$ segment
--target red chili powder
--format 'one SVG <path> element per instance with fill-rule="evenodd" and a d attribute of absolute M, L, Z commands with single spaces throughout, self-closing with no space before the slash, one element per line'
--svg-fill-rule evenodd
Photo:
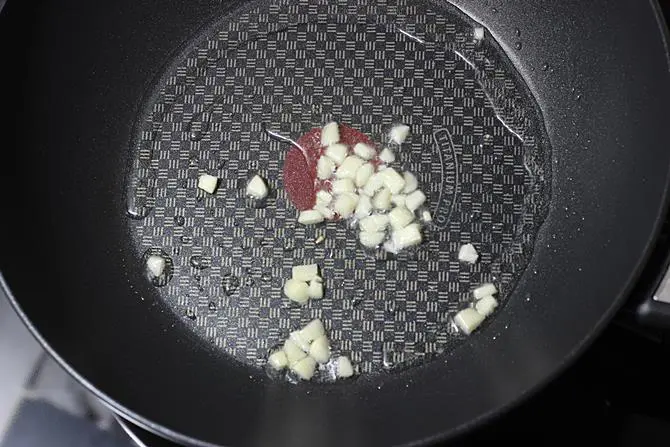
<path fill-rule="evenodd" d="M 316 193 L 325 185 L 329 188 L 329 181 L 322 182 L 317 179 L 317 161 L 325 149 L 321 147 L 321 128 L 314 128 L 299 138 L 296 143 L 304 149 L 305 153 L 295 146 L 290 149 L 286 156 L 283 168 L 284 180 L 284 186 L 290 199 L 298 210 L 305 210 L 312 209 L 316 202 Z M 370 145 L 375 146 L 372 140 L 366 135 L 348 126 L 339 124 L 340 142 L 347 145 L 351 148 L 356 144 L 360 142 Z"/>

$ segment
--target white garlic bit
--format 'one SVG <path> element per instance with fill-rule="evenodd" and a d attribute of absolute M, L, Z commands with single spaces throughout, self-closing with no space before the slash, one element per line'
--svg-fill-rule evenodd
<path fill-rule="evenodd" d="M 373 214 L 360 220 L 359 225 L 362 232 L 383 232 L 389 224 L 389 215 L 383 214 Z"/>
<path fill-rule="evenodd" d="M 472 291 L 474 298 L 478 300 L 483 298 L 487 296 L 492 296 L 498 293 L 498 291 L 495 285 L 491 283 L 484 283 L 479 286 Z"/>
<path fill-rule="evenodd" d="M 319 190 L 316 195 L 316 201 L 317 205 L 327 206 L 328 205 L 332 202 L 333 196 L 328 192 L 324 190 Z"/>
<path fill-rule="evenodd" d="M 307 340 L 311 343 L 311 342 L 325 334 L 325 329 L 322 322 L 318 319 L 314 319 L 309 323 L 300 331 L 303 338 Z"/>
<path fill-rule="evenodd" d="M 416 177 L 413 173 L 406 171 L 403 173 L 403 177 L 405 181 L 405 185 L 403 191 L 406 195 L 407 194 L 414 192 L 418 187 L 418 181 Z"/>
<path fill-rule="evenodd" d="M 400 124 L 402 125 L 397 125 L 392 128 L 389 134 L 389 138 L 394 142 L 398 144 L 403 144 L 409 134 L 410 128 L 409 126 Z"/>
<path fill-rule="evenodd" d="M 302 304 L 306 303 L 309 299 L 309 292 L 308 285 L 306 282 L 294 279 L 291 279 L 285 282 L 283 291 L 286 296 L 292 301 Z"/>
<path fill-rule="evenodd" d="M 307 356 L 306 352 L 301 349 L 297 344 L 290 339 L 284 341 L 283 350 L 286 355 L 287 359 L 289 365 L 291 365 Z"/>
<path fill-rule="evenodd" d="M 321 145 L 326 147 L 339 142 L 340 140 L 339 127 L 336 122 L 330 122 L 323 126 L 321 133 Z"/>
<path fill-rule="evenodd" d="M 309 348 L 309 355 L 316 361 L 321 364 L 327 363 L 330 357 L 331 353 L 330 345 L 328 339 L 324 334 L 312 342 Z"/>
<path fill-rule="evenodd" d="M 403 177 L 393 168 L 389 168 L 378 174 L 383 177 L 382 178 L 383 185 L 390 190 L 392 194 L 396 194 L 400 193 L 403 189 L 405 185 L 405 181 Z"/>
<path fill-rule="evenodd" d="M 421 190 L 417 190 L 407 195 L 405 205 L 410 211 L 415 211 L 425 203 L 426 199 L 425 195 Z"/>
<path fill-rule="evenodd" d="M 306 357 L 302 359 L 291 365 L 291 370 L 297 374 L 300 379 L 305 380 L 309 380 L 313 377 L 316 367 L 316 361 L 310 357 Z"/>
<path fill-rule="evenodd" d="M 370 163 L 365 163 L 356 171 L 355 180 L 355 185 L 360 188 L 365 186 L 370 178 L 374 173 L 374 166 Z"/>
<path fill-rule="evenodd" d="M 340 356 L 337 360 L 337 376 L 341 378 L 347 378 L 353 376 L 354 372 L 353 367 L 349 358 L 345 356 Z"/>
<path fill-rule="evenodd" d="M 336 216 L 333 210 L 326 206 L 320 205 L 317 204 L 314 209 L 315 210 L 322 214 L 325 219 L 332 219 Z"/>
<path fill-rule="evenodd" d="M 372 202 L 370 197 L 365 195 L 359 195 L 359 201 L 356 207 L 355 214 L 356 218 L 361 219 L 368 216 L 372 211 Z"/>
<path fill-rule="evenodd" d="M 432 222 L 433 219 L 431 214 L 428 210 L 424 210 L 421 217 L 423 221 L 427 223 Z"/>
<path fill-rule="evenodd" d="M 373 207 L 378 210 L 387 210 L 391 208 L 391 191 L 386 188 L 382 188 L 374 197 L 372 200 Z"/>
<path fill-rule="evenodd" d="M 300 212 L 298 219 L 298 223 L 305 225 L 312 225 L 317 224 L 323 222 L 324 218 L 323 214 L 317 210 L 306 210 Z"/>
<path fill-rule="evenodd" d="M 386 235 L 383 231 L 377 232 L 371 232 L 361 231 L 359 235 L 359 240 L 362 245 L 368 248 L 373 248 L 377 247 L 385 240 Z"/>
<path fill-rule="evenodd" d="M 476 311 L 485 317 L 487 317 L 491 315 L 497 307 L 498 303 L 496 299 L 492 296 L 487 296 L 482 298 L 475 303 L 475 307 Z"/>
<path fill-rule="evenodd" d="M 210 194 L 214 194 L 218 186 L 219 181 L 218 177 L 213 176 L 208 174 L 201 174 L 198 179 L 198 188 L 205 191 Z"/>
<path fill-rule="evenodd" d="M 356 174 L 359 169 L 365 162 L 363 159 L 355 155 L 347 156 L 337 170 L 335 174 L 337 178 L 348 178 L 352 179 L 356 178 Z"/>
<path fill-rule="evenodd" d="M 308 294 L 311 299 L 322 299 L 324 295 L 324 287 L 322 282 L 315 279 L 309 282 L 308 289 Z"/>
<path fill-rule="evenodd" d="M 484 39 L 485 33 L 484 28 L 480 27 L 475 27 L 473 30 L 473 37 L 475 41 L 480 41 Z"/>
<path fill-rule="evenodd" d="M 357 205 L 358 201 L 358 195 L 353 193 L 349 193 L 347 194 L 343 194 L 337 197 L 333 207 L 335 212 L 339 214 L 341 218 L 346 218 L 352 215 Z"/>
<path fill-rule="evenodd" d="M 288 366 L 288 359 L 286 353 L 282 350 L 278 350 L 271 354 L 268 359 L 270 366 L 276 370 L 282 370 Z"/>
<path fill-rule="evenodd" d="M 394 251 L 396 252 L 411 246 L 418 245 L 422 241 L 422 237 L 419 225 L 415 223 L 407 226 L 401 229 L 393 231 L 391 240 L 392 242 Z"/>
<path fill-rule="evenodd" d="M 263 178 L 258 175 L 256 175 L 248 182 L 246 190 L 246 194 L 256 199 L 264 199 L 268 194 L 268 188 L 266 183 Z"/>
<path fill-rule="evenodd" d="M 460 261 L 472 264 L 476 263 L 479 257 L 479 255 L 473 244 L 469 243 L 461 246 L 459 250 L 458 257 L 459 261 Z"/>
<path fill-rule="evenodd" d="M 346 158 L 348 153 L 348 148 L 345 144 L 336 143 L 328 146 L 324 154 L 331 159 L 337 166 L 341 165 Z"/>
<path fill-rule="evenodd" d="M 318 264 L 305 264 L 292 267 L 292 279 L 308 282 L 318 276 Z"/>
<path fill-rule="evenodd" d="M 327 179 L 331 177 L 335 169 L 335 165 L 334 161 L 330 158 L 325 156 L 323 156 L 318 159 L 317 164 L 317 177 L 322 180 Z"/>
<path fill-rule="evenodd" d="M 158 278 L 162 276 L 165 270 L 166 266 L 166 260 L 162 256 L 156 255 L 151 255 L 147 258 L 146 265 L 149 272 L 154 278 Z"/>
<path fill-rule="evenodd" d="M 365 160 L 369 160 L 373 158 L 376 154 L 375 148 L 367 144 L 363 143 L 357 143 L 354 147 L 354 153 Z"/>
<path fill-rule="evenodd" d="M 388 214 L 388 218 L 392 228 L 395 230 L 398 230 L 404 228 L 411 223 L 414 219 L 414 214 L 405 207 L 396 207 Z"/>
<path fill-rule="evenodd" d="M 356 190 L 352 179 L 348 178 L 339 179 L 332 182 L 331 190 L 333 194 L 338 195 L 346 193 L 352 193 Z"/>
<path fill-rule="evenodd" d="M 309 352 L 310 345 L 310 341 L 309 341 L 303 337 L 299 330 L 297 330 L 290 333 L 289 340 L 299 347 L 303 352 Z"/>
<path fill-rule="evenodd" d="M 377 191 L 383 187 L 384 183 L 384 178 L 382 177 L 382 173 L 377 172 L 370 177 L 364 187 L 362 193 L 370 197 L 374 196 Z"/>
<path fill-rule="evenodd" d="M 460 311 L 456 314 L 454 318 L 454 322 L 459 329 L 465 334 L 468 335 L 478 328 L 481 323 L 483 322 L 485 317 L 474 309 L 472 308 L 467 308 Z"/>
<path fill-rule="evenodd" d="M 384 148 L 379 155 L 379 159 L 384 162 L 384 163 L 389 164 L 394 162 L 396 158 L 394 152 L 388 148 Z"/>
<path fill-rule="evenodd" d="M 404 207 L 405 205 L 406 199 L 406 195 L 402 194 L 395 194 L 397 195 L 392 195 L 391 200 L 392 203 L 397 207 Z"/>

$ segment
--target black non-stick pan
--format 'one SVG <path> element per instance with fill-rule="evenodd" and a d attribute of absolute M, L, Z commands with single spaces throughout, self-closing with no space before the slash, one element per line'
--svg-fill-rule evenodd
<path fill-rule="evenodd" d="M 275 2 L 53 1 L 9 2 L 0 21 L 6 110 L 13 118 L 3 122 L 3 173 L 0 265 L 3 285 L 26 324 L 63 366 L 123 417 L 166 438 L 192 445 L 382 445 L 427 443 L 471 429 L 516 403 L 556 375 L 592 340 L 627 296 L 650 250 L 666 206 L 670 153 L 665 144 L 670 88 L 665 28 L 654 2 L 622 1 L 433 2 L 429 1 L 332 2 L 279 0 Z M 361 250 L 346 225 L 300 226 L 283 186 L 282 165 L 289 146 L 268 137 L 267 128 L 295 138 L 333 118 L 380 141 L 393 123 L 409 124 L 413 135 L 399 155 L 401 166 L 417 173 L 434 218 L 421 247 L 395 256 Z M 335 353 L 352 357 L 359 373 L 354 379 L 293 384 L 268 376 L 264 365 L 270 349 L 311 318 L 323 319 Z M 456 333 L 450 319 L 469 302 L 471 288 L 491 280 L 499 286 L 501 307 L 473 336 Z M 326 298 L 301 307 L 289 304 L 280 291 L 294 264 L 320 263 L 326 286 Z M 255 172 L 268 179 L 272 192 L 264 206 L 250 206 L 243 187 Z M 169 281 L 157 285 L 147 279 L 144 262 L 151 252 L 168 257 Z M 481 261 L 473 266 L 457 261 L 458 247 L 471 241 L 480 249 Z M 201 172 L 222 178 L 217 194 L 207 195 L 195 187 Z"/>

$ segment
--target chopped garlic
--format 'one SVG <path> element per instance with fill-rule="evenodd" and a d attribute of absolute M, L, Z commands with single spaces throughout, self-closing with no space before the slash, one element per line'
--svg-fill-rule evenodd
<path fill-rule="evenodd" d="M 352 193 L 356 190 L 352 179 L 348 178 L 343 179 L 339 179 L 332 182 L 332 186 L 331 190 L 333 194 L 338 195 L 346 193 Z"/>
<path fill-rule="evenodd" d="M 372 175 L 368 180 L 364 187 L 362 193 L 370 197 L 374 196 L 377 191 L 384 185 L 384 179 L 379 172 Z"/>
<path fill-rule="evenodd" d="M 411 223 L 414 219 L 414 214 L 405 207 L 396 207 L 388 214 L 388 218 L 391 225 L 394 230 L 402 229 Z"/>
<path fill-rule="evenodd" d="M 406 125 L 395 125 L 391 130 L 389 136 L 392 141 L 398 144 L 402 144 L 406 139 L 409 134 L 410 127 Z"/>
<path fill-rule="evenodd" d="M 403 189 L 405 185 L 405 181 L 403 177 L 396 170 L 392 168 L 388 168 L 379 174 L 382 178 L 383 185 L 390 190 L 392 194 L 396 194 L 400 193 Z"/>
<path fill-rule="evenodd" d="M 359 235 L 359 240 L 362 245 L 368 248 L 373 248 L 377 247 L 385 240 L 386 235 L 383 231 L 377 232 L 369 232 L 361 231 Z"/>
<path fill-rule="evenodd" d="M 319 190 L 316 195 L 316 201 L 317 205 L 327 206 L 328 205 L 332 202 L 333 196 L 328 192 L 324 190 Z"/>
<path fill-rule="evenodd" d="M 422 213 L 422 220 L 427 223 L 432 222 L 432 217 L 431 213 L 427 210 L 424 210 Z"/>
<path fill-rule="evenodd" d="M 493 313 L 498 304 L 497 300 L 492 296 L 487 296 L 482 298 L 475 303 L 475 308 L 477 312 L 481 314 L 485 317 L 487 317 Z"/>
<path fill-rule="evenodd" d="M 354 153 L 365 160 L 369 160 L 373 158 L 376 154 L 375 148 L 371 146 L 364 143 L 357 143 L 354 147 Z"/>
<path fill-rule="evenodd" d="M 306 352 L 301 349 L 295 342 L 290 339 L 284 341 L 283 350 L 286 355 L 289 365 L 290 365 L 306 357 L 307 356 Z"/>
<path fill-rule="evenodd" d="M 478 300 L 483 298 L 487 296 L 492 296 L 498 293 L 498 291 L 495 285 L 491 283 L 484 283 L 472 291 L 474 298 Z"/>
<path fill-rule="evenodd" d="M 474 246 L 470 243 L 461 246 L 458 254 L 458 258 L 460 261 L 472 264 L 476 263 L 479 257 L 479 256 Z"/>
<path fill-rule="evenodd" d="M 291 370 L 297 374 L 302 380 L 309 380 L 313 377 L 316 367 L 316 361 L 310 357 L 306 357 L 302 359 L 291 365 Z"/>
<path fill-rule="evenodd" d="M 362 232 L 383 232 L 386 228 L 389 222 L 389 215 L 383 214 L 374 214 L 360 220 L 359 225 Z"/>
<path fill-rule="evenodd" d="M 365 162 L 363 159 L 355 155 L 347 156 L 337 170 L 335 174 L 337 178 L 348 178 L 352 179 L 356 178 L 356 174 L 359 169 Z"/>
<path fill-rule="evenodd" d="M 346 218 L 352 215 L 357 205 L 358 201 L 358 194 L 348 193 L 350 194 L 343 194 L 337 197 L 334 204 L 334 208 L 335 212 L 339 214 L 341 218 Z"/>
<path fill-rule="evenodd" d="M 483 40 L 485 35 L 485 33 L 484 28 L 480 27 L 475 27 L 473 30 L 473 36 L 474 40 L 479 41 Z"/>
<path fill-rule="evenodd" d="M 292 301 L 302 304 L 306 303 L 309 299 L 309 292 L 308 285 L 306 282 L 294 279 L 291 279 L 285 282 L 283 291 L 286 296 Z"/>
<path fill-rule="evenodd" d="M 402 194 L 395 194 L 397 195 L 392 195 L 391 200 L 392 203 L 397 207 L 405 207 L 406 195 Z"/>
<path fill-rule="evenodd" d="M 304 210 L 306 211 L 301 211 L 298 218 L 298 222 L 304 225 L 310 225 L 317 224 L 323 222 L 324 218 L 323 214 L 317 210 Z"/>
<path fill-rule="evenodd" d="M 310 343 L 325 334 L 325 329 L 322 322 L 318 319 L 314 319 L 309 323 L 301 330 L 301 334 L 304 339 L 308 340 Z"/>
<path fill-rule="evenodd" d="M 330 345 L 328 339 L 324 334 L 312 342 L 309 348 L 309 355 L 316 361 L 321 364 L 327 363 L 329 359 L 331 354 Z"/>
<path fill-rule="evenodd" d="M 150 255 L 147 259 L 146 263 L 148 271 L 154 278 L 158 278 L 162 276 L 165 270 L 166 264 L 166 260 L 162 256 L 156 255 Z"/>
<path fill-rule="evenodd" d="M 315 278 L 318 274 L 318 264 L 306 264 L 292 267 L 292 279 L 308 282 Z"/>
<path fill-rule="evenodd" d="M 346 158 L 348 153 L 348 148 L 346 145 L 337 143 L 339 144 L 333 144 L 327 147 L 325 154 L 328 157 L 337 165 L 341 165 Z"/>
<path fill-rule="evenodd" d="M 282 370 L 288 366 L 288 359 L 286 353 L 282 350 L 278 350 L 271 354 L 268 359 L 268 363 L 276 370 Z"/>
<path fill-rule="evenodd" d="M 299 330 L 297 330 L 290 333 L 289 339 L 303 351 L 307 353 L 310 348 L 310 341 L 305 339 L 301 334 Z"/>
<path fill-rule="evenodd" d="M 396 252 L 411 246 L 419 244 L 422 240 L 422 236 L 421 234 L 419 225 L 415 223 L 416 224 L 411 224 L 401 229 L 393 231 L 392 236 L 392 241 L 393 247 Z"/>
<path fill-rule="evenodd" d="M 425 195 L 421 190 L 417 190 L 407 195 L 405 205 L 410 211 L 415 211 L 425 203 L 426 199 Z"/>
<path fill-rule="evenodd" d="M 468 335 L 478 328 L 481 323 L 483 322 L 485 317 L 472 308 L 467 308 L 460 311 L 456 314 L 454 318 L 454 322 L 459 329 L 465 334 Z"/>
<path fill-rule="evenodd" d="M 418 187 L 418 181 L 415 175 L 410 172 L 405 171 L 403 174 L 403 177 L 405 181 L 405 185 L 403 191 L 406 195 L 407 194 L 414 192 Z"/>
<path fill-rule="evenodd" d="M 308 294 L 311 299 L 322 299 L 324 295 L 324 288 L 322 282 L 315 279 L 310 281 L 308 287 Z"/>
<path fill-rule="evenodd" d="M 365 186 L 370 178 L 374 173 L 374 166 L 370 163 L 364 163 L 357 171 L 355 177 L 355 185 L 360 188 Z"/>
<path fill-rule="evenodd" d="M 391 208 L 391 192 L 388 188 L 383 188 L 376 194 L 372 200 L 373 208 L 380 210 L 387 210 Z"/>
<path fill-rule="evenodd" d="M 389 164 L 394 162 L 396 158 L 395 159 L 395 154 L 388 148 L 384 148 L 379 155 L 379 159 L 385 163 Z"/>
<path fill-rule="evenodd" d="M 333 219 L 335 215 L 334 211 L 326 206 L 318 205 L 314 208 L 314 209 L 320 213 L 322 214 L 325 219 Z"/>
<path fill-rule="evenodd" d="M 207 192 L 207 193 L 214 194 L 218 186 L 219 181 L 218 177 L 213 176 L 208 174 L 201 174 L 198 179 L 198 188 Z"/>
<path fill-rule="evenodd" d="M 358 219 L 362 219 L 367 216 L 372 212 L 372 203 L 371 198 L 365 195 L 359 195 L 359 201 L 356 207 L 355 215 Z"/>
<path fill-rule="evenodd" d="M 248 182 L 246 190 L 246 194 L 256 199 L 264 199 L 268 194 L 268 188 L 263 178 L 258 175 L 256 175 Z"/>
<path fill-rule="evenodd" d="M 317 245 L 318 245 L 325 241 L 326 237 L 324 235 L 320 235 L 315 239 L 314 244 Z"/>
<path fill-rule="evenodd" d="M 329 122 L 322 128 L 321 135 L 321 145 L 326 147 L 339 142 L 340 140 L 339 127 L 336 122 Z"/>
<path fill-rule="evenodd" d="M 324 156 L 319 158 L 317 165 L 317 177 L 322 180 L 327 179 L 331 177 L 335 169 L 335 164 L 331 158 Z"/>
<path fill-rule="evenodd" d="M 347 378 L 353 376 L 354 372 L 351 362 L 348 357 L 344 356 L 340 356 L 337 360 L 337 376 L 341 378 Z"/>

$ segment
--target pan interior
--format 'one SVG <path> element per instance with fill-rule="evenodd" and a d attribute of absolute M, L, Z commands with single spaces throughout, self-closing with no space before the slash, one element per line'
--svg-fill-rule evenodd
<path fill-rule="evenodd" d="M 481 26 L 452 7 L 441 3 L 392 0 L 365 2 L 284 1 L 255 3 L 203 30 L 166 70 L 146 102 L 132 147 L 133 163 L 128 179 L 128 222 L 138 257 L 161 250 L 171 258 L 171 280 L 155 292 L 202 337 L 239 361 L 262 367 L 270 349 L 312 318 L 324 320 L 334 352 L 349 355 L 364 374 L 416 364 L 452 348 L 462 341 L 449 318 L 471 301 L 470 290 L 481 282 L 496 282 L 504 304 L 528 262 L 538 228 L 546 215 L 549 200 L 550 150 L 541 115 L 529 91 L 501 49 L 484 29 L 484 39 L 475 39 Z M 263 132 L 263 124 L 294 138 L 331 119 L 352 126 L 380 141 L 393 123 L 409 123 L 413 133 L 399 156 L 403 168 L 416 173 L 435 219 L 420 249 L 396 256 L 362 251 L 352 230 L 339 222 L 309 228 L 296 223 L 297 212 L 288 201 L 283 188 L 282 165 L 288 147 L 271 139 Z M 326 298 L 300 307 L 289 303 L 280 290 L 294 265 L 313 262 L 320 264 L 326 284 Z M 243 194 L 248 179 L 258 172 L 272 187 L 271 199 L 262 207 L 253 207 Z M 482 258 L 478 265 L 463 265 L 456 257 L 460 244 L 474 242 Z M 209 173 L 221 178 L 217 193 L 211 196 L 196 188 L 199 173 Z"/>

